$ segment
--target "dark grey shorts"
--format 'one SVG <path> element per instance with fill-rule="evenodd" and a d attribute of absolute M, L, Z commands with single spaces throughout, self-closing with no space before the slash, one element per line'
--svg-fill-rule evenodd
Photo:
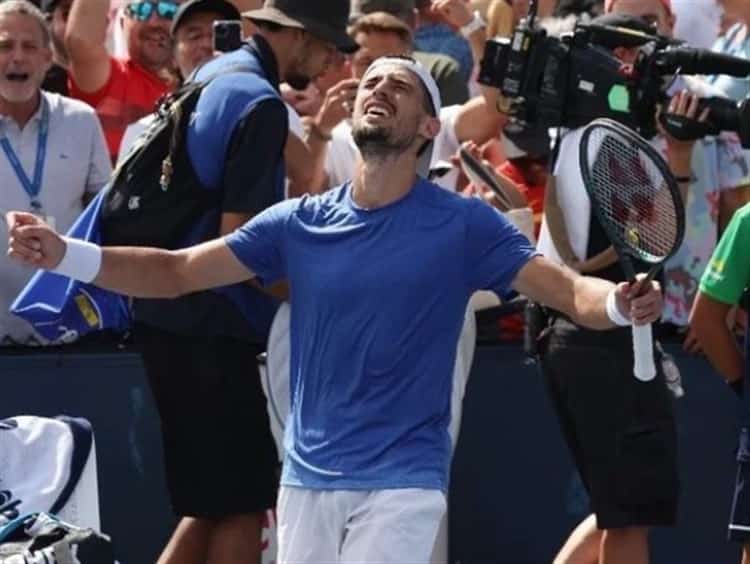
<path fill-rule="evenodd" d="M 606 529 L 633 526 L 670 526 L 676 522 L 679 483 L 677 465 L 677 439 L 671 399 L 658 363 L 658 376 L 650 382 L 637 381 L 633 375 L 632 337 L 629 328 L 602 332 L 582 330 L 564 320 L 557 320 L 542 345 L 542 367 L 549 393 L 558 417 L 562 431 L 591 500 L 591 509 L 596 515 L 599 528 Z"/>
<path fill-rule="evenodd" d="M 275 506 L 278 484 L 278 459 L 268 420 L 265 397 L 262 390 L 256 357 L 261 350 L 257 345 L 226 337 L 194 337 L 179 335 L 140 324 L 135 332 L 161 421 L 167 483 L 173 508 L 177 515 L 207 518 L 219 518 L 236 514 L 255 513 Z"/>

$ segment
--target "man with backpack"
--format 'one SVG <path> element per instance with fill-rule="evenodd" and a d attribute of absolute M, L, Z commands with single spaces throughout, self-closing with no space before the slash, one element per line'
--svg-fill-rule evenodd
<path fill-rule="evenodd" d="M 261 523 L 265 510 L 275 506 L 278 479 L 276 455 L 255 358 L 263 350 L 277 300 L 246 283 L 167 300 L 136 300 L 133 307 L 134 331 L 161 418 L 167 482 L 174 511 L 182 518 L 159 564 L 254 564 L 259 560 Z M 174 202 L 148 222 L 154 237 L 137 228 L 125 217 L 123 231 L 116 235 L 109 200 L 103 202 L 102 229 L 105 244 L 125 244 L 131 242 L 172 248 L 190 245 L 229 233 L 283 197 L 283 152 L 288 130 L 287 111 L 277 89 L 280 79 L 301 86 L 325 70 L 337 50 L 348 51 L 354 46 L 346 33 L 349 1 L 267 0 L 263 8 L 245 13 L 259 30 L 242 48 L 212 60 L 197 71 L 191 84 L 201 90 L 194 107 L 184 105 L 174 127 L 179 143 L 170 142 L 170 160 L 148 144 L 149 133 L 142 138 L 143 154 L 139 158 L 137 147 L 122 165 L 128 189 L 148 184 L 142 196 L 130 194 L 123 213 L 149 207 L 148 197 L 173 192 Z M 186 233 L 172 217 L 195 205 L 201 190 L 207 197 L 189 211 Z M 173 95 L 180 99 L 191 87 L 190 83 Z M 110 191 L 121 188 L 116 174 Z"/>

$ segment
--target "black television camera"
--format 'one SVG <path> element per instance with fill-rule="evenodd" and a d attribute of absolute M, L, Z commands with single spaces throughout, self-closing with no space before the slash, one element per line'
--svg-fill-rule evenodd
<path fill-rule="evenodd" d="M 543 29 L 535 26 L 537 0 L 531 0 L 528 15 L 522 20 L 510 38 L 488 39 L 480 69 L 479 82 L 500 89 L 499 110 L 510 115 L 513 121 L 521 125 L 535 127 L 580 127 L 599 117 L 611 118 L 638 130 L 645 138 L 652 138 L 656 132 L 656 107 L 667 100 L 666 91 L 677 74 L 725 74 L 733 76 L 750 76 L 750 61 L 704 50 L 685 47 L 669 39 L 622 28 L 578 24 L 573 32 L 560 38 L 549 37 Z M 743 146 L 750 147 L 750 98 L 738 103 L 725 97 L 701 98 L 699 105 L 701 111 L 707 106 L 710 110 L 708 120 L 698 136 L 719 134 L 723 130 L 737 133 Z M 637 60 L 633 65 L 625 65 L 601 44 L 617 44 L 621 40 L 623 45 L 640 44 Z"/>

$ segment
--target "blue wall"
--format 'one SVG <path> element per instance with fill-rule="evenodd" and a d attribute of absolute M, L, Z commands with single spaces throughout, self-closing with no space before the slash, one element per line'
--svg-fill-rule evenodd
<path fill-rule="evenodd" d="M 464 404 L 464 417 L 453 469 L 451 516 L 452 560 L 463 564 L 505 562 L 515 564 L 550 563 L 557 549 L 577 523 L 586 515 L 586 497 L 562 440 L 555 417 L 536 368 L 524 364 L 517 351 L 509 348 L 482 348 L 476 357 Z M 678 527 L 656 531 L 653 537 L 653 563 L 658 564 L 739 564 L 739 550 L 724 540 L 733 487 L 735 438 L 737 433 L 735 399 L 727 388 L 701 358 L 684 356 L 671 348 L 682 371 L 685 396 L 677 402 L 677 412 L 683 494 Z"/>
<path fill-rule="evenodd" d="M 479 347 L 467 391 L 461 435 L 454 465 L 451 506 L 451 560 L 464 564 L 498 562 L 517 564 L 549 563 L 561 542 L 586 512 L 586 499 L 569 460 L 535 367 L 524 364 L 519 351 L 513 347 Z M 174 526 L 165 495 L 157 420 L 138 356 L 131 352 L 78 352 L 72 351 L 0 356 L 0 417 L 24 414 L 53 415 L 62 413 L 83 416 L 91 420 L 96 434 L 103 529 L 113 537 L 121 564 L 145 564 L 153 562 Z M 677 403 L 682 466 L 683 497 L 679 527 L 658 531 L 653 535 L 654 564 L 736 564 L 739 550 L 724 541 L 734 470 L 733 460 L 736 431 L 734 398 L 701 359 L 682 356 L 673 350 L 682 369 L 686 396 Z"/>

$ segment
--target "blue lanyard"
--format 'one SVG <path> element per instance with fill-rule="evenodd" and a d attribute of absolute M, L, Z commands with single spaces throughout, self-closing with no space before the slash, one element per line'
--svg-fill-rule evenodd
<path fill-rule="evenodd" d="M 39 127 L 36 159 L 33 180 L 30 181 L 18 157 L 12 147 L 6 135 L 3 135 L 0 139 L 0 143 L 17 177 L 30 199 L 32 209 L 37 211 L 41 210 L 41 203 L 38 197 L 42 187 L 42 179 L 47 149 L 47 144 L 49 124 L 49 108 L 46 100 L 41 93 L 42 99 L 42 111 L 41 122 Z"/>

